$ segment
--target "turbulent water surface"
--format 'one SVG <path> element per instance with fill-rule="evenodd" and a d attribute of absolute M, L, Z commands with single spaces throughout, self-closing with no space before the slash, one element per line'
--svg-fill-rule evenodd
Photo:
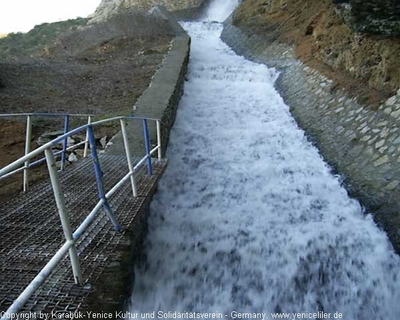
<path fill-rule="evenodd" d="M 147 263 L 136 271 L 135 284 L 130 307 L 132 312 L 168 311 L 219 312 L 228 319 L 237 317 L 233 312 L 263 312 L 271 319 L 271 312 L 311 312 L 322 311 L 333 315 L 337 312 L 343 313 L 343 319 L 398 319 L 400 308 L 399 258 L 394 254 L 385 234 L 377 228 L 370 216 L 365 216 L 358 202 L 352 200 L 295 123 L 282 99 L 274 88 L 277 72 L 262 65 L 253 63 L 237 55 L 219 39 L 223 25 L 213 22 L 194 22 L 182 24 L 192 37 L 191 59 L 188 76 L 175 125 L 172 131 L 168 153 L 170 164 L 152 204 L 146 248 Z M 212 2 L 208 14 L 208 19 L 221 21 L 232 11 L 237 2 L 221 0 Z"/>

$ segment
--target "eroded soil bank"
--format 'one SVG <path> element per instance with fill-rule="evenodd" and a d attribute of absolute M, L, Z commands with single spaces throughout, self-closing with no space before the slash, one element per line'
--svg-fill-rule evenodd
<path fill-rule="evenodd" d="M 375 107 L 386 98 L 395 93 L 400 86 L 400 39 L 374 35 L 368 35 L 354 32 L 341 20 L 331 0 L 273 0 L 269 1 L 255 0 L 245 0 L 233 15 L 233 24 L 241 28 L 245 28 L 258 35 L 266 37 L 270 41 L 277 41 L 293 45 L 295 57 L 332 79 L 338 88 L 343 87 L 347 89 L 349 95 L 357 97 L 360 102 L 369 104 Z"/>

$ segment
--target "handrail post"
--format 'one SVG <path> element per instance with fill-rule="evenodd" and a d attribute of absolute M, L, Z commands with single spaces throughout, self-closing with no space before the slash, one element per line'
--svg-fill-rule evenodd
<path fill-rule="evenodd" d="M 129 142 L 126 125 L 125 120 L 126 119 L 120 119 L 121 129 L 123 137 L 124 145 L 128 164 L 130 175 L 132 190 L 134 198 L 135 197 L 137 197 L 137 188 L 134 173 L 134 168 L 130 149 Z"/>
<path fill-rule="evenodd" d="M 145 143 L 147 158 L 148 175 L 150 175 L 150 177 L 153 173 L 152 172 L 151 154 L 151 152 L 149 135 L 147 121 L 146 119 L 143 119 L 143 130 Z"/>
<path fill-rule="evenodd" d="M 68 216 L 63 192 L 62 192 L 54 155 L 52 149 L 46 149 L 45 154 L 53 190 L 57 206 L 65 237 L 67 241 L 74 241 L 70 222 Z M 78 253 L 77 252 L 76 245 L 73 245 L 69 250 L 69 254 L 71 262 L 74 278 L 76 284 L 83 285 L 82 273 L 81 270 Z"/>
<path fill-rule="evenodd" d="M 121 231 L 121 227 L 115 217 L 112 211 L 104 192 L 103 175 L 98 157 L 96 143 L 94 135 L 92 126 L 88 126 L 88 133 L 91 153 L 92 159 L 94 165 L 94 169 L 96 180 L 98 190 L 98 194 L 99 198 L 103 201 L 103 206 L 106 212 L 116 231 Z"/>
<path fill-rule="evenodd" d="M 30 151 L 31 147 L 32 129 L 32 120 L 31 116 L 27 116 L 26 128 L 26 132 L 25 151 L 25 155 L 27 155 Z M 28 169 L 30 161 L 26 160 L 24 165 L 25 167 L 23 175 L 23 192 L 27 192 L 29 188 L 29 184 Z"/>
<path fill-rule="evenodd" d="M 158 152 L 158 160 L 161 161 L 162 159 L 162 150 L 161 133 L 161 125 L 160 120 L 157 120 L 156 122 L 157 130 L 157 134 Z"/>
<path fill-rule="evenodd" d="M 63 142 L 63 149 L 61 161 L 61 170 L 64 170 L 65 168 L 66 156 L 68 141 L 68 137 L 66 137 Z M 70 118 L 69 115 L 66 115 L 64 119 L 64 134 L 68 133 L 69 129 L 69 122 Z"/>
<path fill-rule="evenodd" d="M 86 158 L 88 153 L 89 143 L 89 137 L 88 130 L 86 130 L 86 141 L 85 141 L 83 157 Z M 87 124 L 89 125 L 92 121 L 92 117 L 90 116 L 88 116 L 88 120 Z"/>

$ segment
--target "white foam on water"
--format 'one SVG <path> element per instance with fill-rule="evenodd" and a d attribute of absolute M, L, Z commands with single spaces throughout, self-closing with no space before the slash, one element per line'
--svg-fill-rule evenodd
<path fill-rule="evenodd" d="M 205 11 L 205 14 L 202 20 L 211 21 L 222 22 L 228 18 L 229 16 L 239 4 L 239 0 L 228 0 L 226 1 L 220 0 L 218 1 L 211 1 L 209 5 L 207 7 Z"/>
<path fill-rule="evenodd" d="M 220 40 L 222 25 L 218 23 L 195 22 L 182 24 L 192 37 L 191 59 L 189 70 L 167 154 L 170 164 L 159 184 L 158 192 L 152 202 L 148 236 L 144 243 L 148 262 L 136 270 L 135 283 L 130 308 L 132 312 L 173 311 L 222 312 L 229 320 L 231 311 L 252 312 L 314 312 L 321 310 L 330 313 L 341 312 L 345 320 L 368 319 L 398 319 L 400 308 L 399 257 L 394 253 L 385 233 L 378 229 L 370 215 L 366 216 L 357 201 L 350 199 L 343 187 L 296 124 L 273 85 L 278 75 L 276 71 L 238 56 Z"/>

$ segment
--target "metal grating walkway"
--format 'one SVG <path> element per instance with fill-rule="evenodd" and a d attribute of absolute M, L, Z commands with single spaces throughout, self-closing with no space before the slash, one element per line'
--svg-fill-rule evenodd
<path fill-rule="evenodd" d="M 78 310 L 85 306 L 86 299 L 93 289 L 91 285 L 101 276 L 105 268 L 118 257 L 117 247 L 125 241 L 124 236 L 131 226 L 138 213 L 151 198 L 156 189 L 157 182 L 165 170 L 167 161 L 153 161 L 153 176 L 148 176 L 145 166 L 137 174 L 138 198 L 133 197 L 129 181 L 111 198 L 109 202 L 117 219 L 123 228 L 123 232 L 115 232 L 103 209 L 98 213 L 97 217 L 77 243 L 84 280 L 87 285 L 83 287 L 75 285 L 68 255 L 60 263 L 45 282 L 24 307 L 23 311 L 46 312 Z M 5 311 L 63 244 L 65 241 L 50 181 L 43 181 L 26 194 L 22 194 L 0 206 L 0 222 L 2 230 L 0 234 L 0 311 Z M 98 201 L 96 182 L 91 159 L 84 159 L 59 174 L 73 231 L 81 223 Z M 104 177 L 104 186 L 106 191 L 112 188 L 129 170 L 125 156 L 106 155 L 102 153 L 99 157 Z"/>

